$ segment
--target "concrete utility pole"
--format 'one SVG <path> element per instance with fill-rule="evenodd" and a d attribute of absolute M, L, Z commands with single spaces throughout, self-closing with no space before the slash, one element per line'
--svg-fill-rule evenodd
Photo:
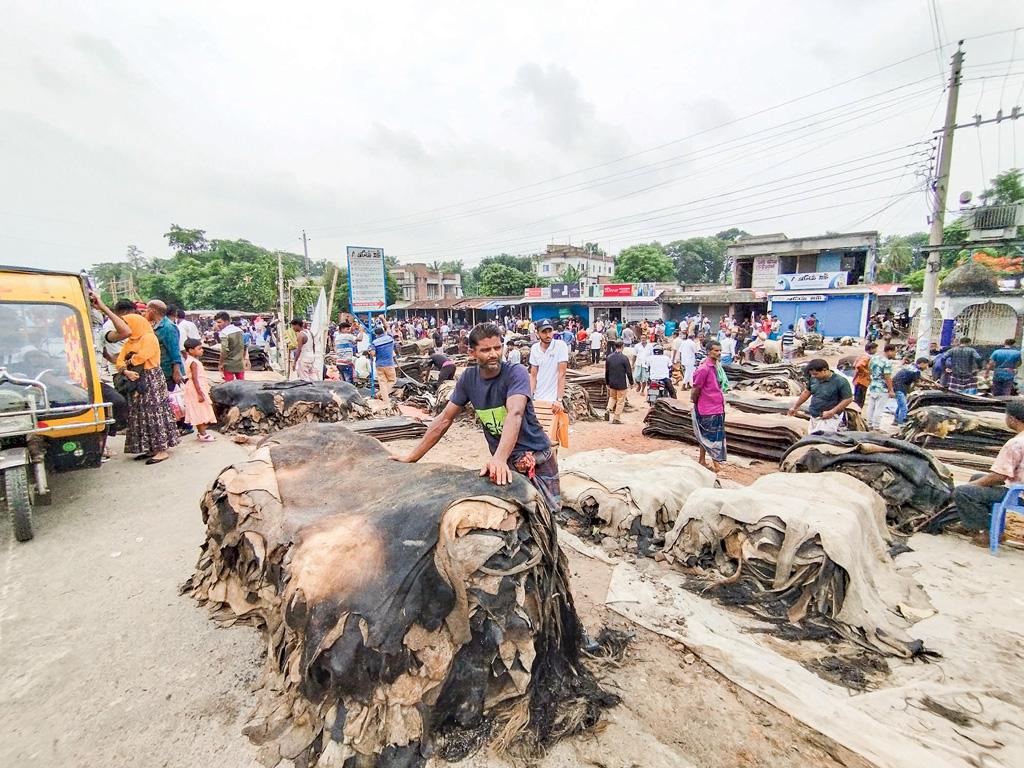
<path fill-rule="evenodd" d="M 958 49 L 952 57 L 951 74 L 944 125 L 939 152 L 938 166 L 934 186 L 934 197 L 929 240 L 929 248 L 941 247 L 943 243 L 943 230 L 956 119 L 957 106 L 964 54 L 961 40 L 958 44 Z M 916 352 L 917 357 L 928 357 L 936 299 L 941 250 L 928 250 L 923 291 L 923 303 L 919 322 Z"/>
<path fill-rule="evenodd" d="M 310 269 L 310 265 L 308 253 L 307 240 L 307 236 L 305 231 L 303 228 L 302 232 L 302 236 L 304 255 L 305 272 L 308 276 Z"/>

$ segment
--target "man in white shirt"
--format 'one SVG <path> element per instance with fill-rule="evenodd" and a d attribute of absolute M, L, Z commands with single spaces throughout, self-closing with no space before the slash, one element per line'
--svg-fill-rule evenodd
<path fill-rule="evenodd" d="M 565 389 L 565 378 L 569 357 L 569 350 L 564 341 L 554 338 L 554 327 L 550 322 L 544 321 L 539 325 L 538 332 L 540 340 L 531 347 L 529 360 L 530 372 L 530 385 L 535 402 L 552 402 L 552 411 L 557 414 L 563 410 L 562 399 Z"/>
<path fill-rule="evenodd" d="M 687 335 L 679 342 L 677 354 L 682 370 L 682 385 L 684 389 L 689 389 L 692 385 L 694 372 L 696 365 L 696 355 L 698 348 L 696 341 Z"/>
<path fill-rule="evenodd" d="M 721 353 L 720 362 L 723 364 L 730 364 L 734 361 L 736 352 L 736 340 L 733 336 L 733 331 L 727 331 L 720 343 L 721 347 Z"/>
<path fill-rule="evenodd" d="M 195 323 L 187 319 L 184 309 L 178 308 L 173 308 L 167 312 L 172 322 L 175 322 L 179 335 L 179 345 L 181 350 L 184 350 L 185 341 L 192 338 L 202 341 L 203 337 Z"/>
<path fill-rule="evenodd" d="M 650 355 L 650 344 L 646 338 L 641 337 L 638 344 L 633 347 L 635 356 L 634 367 L 634 379 L 637 391 L 642 393 L 645 392 L 648 379 L 648 371 L 647 362 Z"/>
<path fill-rule="evenodd" d="M 595 326 L 589 333 L 591 364 L 595 365 L 599 363 L 603 337 L 600 329 Z"/>
<path fill-rule="evenodd" d="M 647 362 L 650 381 L 656 381 L 661 383 L 670 397 L 675 398 L 676 393 L 671 381 L 670 365 L 668 356 L 664 355 L 662 345 L 656 344 L 651 347 L 651 353 L 647 358 Z"/>

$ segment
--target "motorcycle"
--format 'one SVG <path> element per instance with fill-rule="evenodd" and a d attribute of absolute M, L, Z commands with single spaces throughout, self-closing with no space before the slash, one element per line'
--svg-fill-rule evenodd
<path fill-rule="evenodd" d="M 668 397 L 668 394 L 663 384 L 659 381 L 652 380 L 648 382 L 647 395 L 647 400 L 649 405 L 653 406 L 657 400 L 664 397 Z"/>

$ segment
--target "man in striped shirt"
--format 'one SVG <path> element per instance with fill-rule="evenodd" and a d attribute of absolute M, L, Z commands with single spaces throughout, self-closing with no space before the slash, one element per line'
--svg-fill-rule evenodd
<path fill-rule="evenodd" d="M 793 324 L 789 324 L 787 330 L 781 335 L 782 356 L 784 360 L 790 360 L 794 358 L 796 341 Z"/>

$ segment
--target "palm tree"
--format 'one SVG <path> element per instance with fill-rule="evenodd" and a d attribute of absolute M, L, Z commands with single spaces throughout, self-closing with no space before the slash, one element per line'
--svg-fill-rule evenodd
<path fill-rule="evenodd" d="M 575 265 L 568 265 L 562 272 L 560 276 L 562 280 L 562 282 L 570 284 L 582 282 L 586 276 L 584 272 Z"/>

